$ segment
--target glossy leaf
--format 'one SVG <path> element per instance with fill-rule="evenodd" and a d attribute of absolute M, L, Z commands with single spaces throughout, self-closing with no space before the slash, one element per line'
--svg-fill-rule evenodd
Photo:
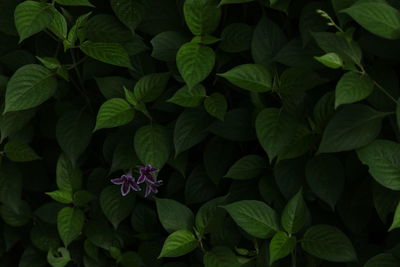
<path fill-rule="evenodd" d="M 162 250 L 158 258 L 165 257 L 177 257 L 182 256 L 192 251 L 198 246 L 198 242 L 195 237 L 193 233 L 187 230 L 178 230 L 168 236 L 164 243 Z"/>
<path fill-rule="evenodd" d="M 135 112 L 133 108 L 128 102 L 123 99 L 119 98 L 113 98 L 103 103 L 98 112 L 96 121 L 96 125 L 94 131 L 105 128 L 110 128 L 120 126 L 129 123 L 133 119 Z"/>

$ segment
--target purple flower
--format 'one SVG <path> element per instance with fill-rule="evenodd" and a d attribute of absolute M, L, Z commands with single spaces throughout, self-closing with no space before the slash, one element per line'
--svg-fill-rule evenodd
<path fill-rule="evenodd" d="M 144 166 L 139 169 L 140 175 L 137 182 L 139 184 L 146 182 L 146 184 L 155 184 L 156 182 L 156 180 L 153 173 L 157 171 L 158 171 L 158 169 L 153 167 L 152 166 L 148 164 L 149 165 Z"/>
<path fill-rule="evenodd" d="M 125 196 L 129 193 L 131 189 L 135 191 L 141 191 L 141 189 L 135 181 L 135 179 L 132 175 L 130 171 L 129 173 L 123 175 L 119 178 L 113 179 L 111 181 L 112 183 L 117 185 L 121 185 L 121 193 L 124 197 Z"/>
<path fill-rule="evenodd" d="M 162 180 L 158 180 L 153 183 L 147 183 L 146 186 L 145 197 L 147 197 L 152 194 L 156 194 L 158 191 L 158 189 L 157 188 L 162 185 L 163 181 Z"/>

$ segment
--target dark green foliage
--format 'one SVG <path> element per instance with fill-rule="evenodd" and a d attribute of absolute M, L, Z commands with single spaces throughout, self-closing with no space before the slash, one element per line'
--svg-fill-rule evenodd
<path fill-rule="evenodd" d="M 400 4 L 394 0 L 49 0 L 0 0 L 0 266 L 11 267 L 142 267 L 288 267 L 400 267 L 400 86 L 399 82 Z"/>

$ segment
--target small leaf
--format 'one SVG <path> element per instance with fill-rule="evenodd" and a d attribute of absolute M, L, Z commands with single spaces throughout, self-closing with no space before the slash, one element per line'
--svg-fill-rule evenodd
<path fill-rule="evenodd" d="M 400 12 L 396 9 L 388 4 L 384 2 L 376 1 L 361 1 L 356 3 L 350 7 L 341 11 L 349 15 L 358 23 L 366 29 L 372 33 L 381 37 L 389 39 L 400 39 Z"/>
<path fill-rule="evenodd" d="M 53 249 L 50 249 L 47 254 L 47 260 L 49 264 L 53 267 L 65 267 L 71 260 L 70 254 L 68 250 L 65 248 L 61 248 L 63 247 L 59 248 L 58 247 L 57 254 L 59 255 L 55 256 L 54 254 L 56 254 Z"/>
<path fill-rule="evenodd" d="M 361 162 L 369 167 L 369 172 L 374 179 L 379 183 L 385 187 L 394 190 L 400 190 L 400 146 L 398 143 L 387 140 L 376 140 L 369 145 L 364 147 L 357 150 L 357 155 Z"/>
<path fill-rule="evenodd" d="M 110 222 L 111 222 L 115 229 L 117 229 L 120 223 L 126 218 L 130 215 L 134 207 L 135 199 L 135 194 L 131 193 L 125 196 L 122 196 L 119 186 L 109 186 L 104 188 L 100 195 L 100 200 L 99 198 L 101 208 L 104 214 Z"/>
<path fill-rule="evenodd" d="M 257 155 L 248 155 L 244 157 L 235 162 L 233 166 L 232 165 L 228 171 L 228 172 L 225 176 L 225 177 L 239 180 L 243 180 L 250 179 L 256 177 L 258 177 L 266 167 L 266 160 L 263 158 Z"/>
<path fill-rule="evenodd" d="M 208 251 L 204 254 L 203 261 L 205 267 L 237 267 L 241 266 L 237 259 L 235 254 L 232 250 L 227 247 L 220 247 L 216 246 L 218 247 L 213 247 L 212 250 Z"/>
<path fill-rule="evenodd" d="M 214 66 L 215 62 L 215 52 L 210 48 L 206 46 L 194 43 L 186 43 L 180 47 L 176 57 L 177 65 L 179 71 L 183 79 L 190 88 L 192 88 L 196 85 L 204 80 L 211 72 Z"/>
<path fill-rule="evenodd" d="M 151 41 L 153 48 L 151 56 L 157 59 L 168 62 L 174 62 L 176 59 L 176 55 L 180 47 L 185 43 L 189 41 L 187 37 L 185 37 L 182 33 L 173 31 L 167 31 L 160 33 L 154 37 Z"/>
<path fill-rule="evenodd" d="M 223 94 L 217 93 L 213 93 L 213 94 L 207 97 L 206 98 L 204 102 L 204 106 L 207 112 L 214 117 L 223 121 L 226 113 L 227 111 L 227 103 L 226 99 Z"/>
<path fill-rule="evenodd" d="M 335 69 L 339 68 L 343 66 L 343 62 L 339 55 L 335 53 L 331 52 L 332 53 L 327 53 L 324 55 L 318 57 L 314 57 L 315 59 L 327 67 L 334 69 Z"/>
<path fill-rule="evenodd" d="M 52 9 L 53 14 L 53 19 L 51 23 L 46 27 L 59 38 L 63 40 L 67 39 L 68 29 L 68 27 L 66 19 L 57 9 L 53 8 Z"/>
<path fill-rule="evenodd" d="M 245 51 L 250 49 L 252 35 L 253 33 L 253 28 L 247 24 L 241 23 L 232 23 L 223 29 L 223 31 L 221 34 L 221 41 L 219 47 L 222 50 L 229 53 L 237 53 Z"/>
<path fill-rule="evenodd" d="M 277 232 L 273 237 L 271 241 L 269 246 L 270 260 L 270 265 L 274 262 L 285 257 L 291 253 L 294 249 L 296 245 L 296 238 L 293 236 L 289 237 L 285 232 Z"/>
<path fill-rule="evenodd" d="M 156 198 L 157 211 L 159 219 L 165 230 L 170 233 L 176 231 L 183 229 L 192 230 L 194 223 L 194 216 L 192 212 L 189 208 L 182 204 L 174 200 L 170 199 L 164 199 Z"/>
<path fill-rule="evenodd" d="M 188 109 L 180 114 L 176 122 L 173 136 L 174 140 L 175 151 L 175 155 L 178 155 L 182 152 L 192 147 L 202 141 L 208 134 L 206 129 L 209 125 L 210 120 L 206 112 L 199 110 L 192 109 Z"/>
<path fill-rule="evenodd" d="M 105 63 L 118 66 L 125 67 L 132 69 L 131 62 L 128 53 L 123 46 L 119 43 L 103 43 L 87 41 L 80 45 L 80 49 L 88 56 Z"/>
<path fill-rule="evenodd" d="M 20 42 L 33 35 L 43 30 L 50 25 L 53 19 L 54 14 L 51 9 L 52 7 L 51 5 L 46 3 L 33 1 L 24 1 L 17 6 L 14 13 L 15 25 L 17 30 L 20 37 Z"/>
<path fill-rule="evenodd" d="M 309 215 L 309 211 L 307 207 L 303 197 L 302 190 L 301 190 L 292 197 L 285 207 L 282 213 L 281 220 L 282 227 L 290 234 L 294 234 L 300 231 L 305 225 L 308 219 Z"/>
<path fill-rule="evenodd" d="M 243 64 L 245 65 L 240 65 L 224 73 L 218 75 L 226 79 L 233 84 L 243 89 L 255 92 L 264 92 L 272 90 L 272 76 L 267 68 L 261 65 L 253 64 Z"/>
<path fill-rule="evenodd" d="M 260 201 L 252 200 L 242 200 L 228 205 L 222 206 L 225 210 L 226 209 L 234 221 L 244 230 L 249 234 L 255 237 L 259 238 L 266 239 L 272 236 L 275 232 L 279 230 L 279 222 L 277 213 L 271 208 L 266 204 Z"/>
<path fill-rule="evenodd" d="M 27 144 L 18 142 L 19 141 L 9 141 L 4 147 L 4 151 L 9 159 L 16 162 L 24 162 L 37 160 L 41 159 L 31 147 Z"/>
<path fill-rule="evenodd" d="M 107 128 L 111 128 L 121 126 L 126 124 L 130 122 L 134 117 L 135 113 L 134 109 L 128 102 L 123 99 L 119 98 L 112 98 L 103 103 L 100 108 L 97 116 L 95 129 L 92 131 L 96 131 L 100 129 Z"/>
<path fill-rule="evenodd" d="M 154 73 L 152 74 L 146 75 L 140 78 L 140 79 L 136 84 L 134 88 L 134 96 L 136 101 L 140 101 L 144 103 L 151 102 L 157 99 L 162 93 L 165 89 L 167 85 L 170 75 L 169 73 Z"/>
<path fill-rule="evenodd" d="M 81 210 L 77 208 L 66 207 L 58 212 L 57 219 L 57 226 L 59 234 L 65 246 L 66 247 L 80 235 L 83 228 L 85 218 L 84 214 Z"/>
<path fill-rule="evenodd" d="M 22 200 L 17 200 L 17 202 L 15 203 L 3 203 L 3 204 L 0 208 L 1 217 L 5 223 L 13 227 L 20 227 L 25 225 L 29 223 L 32 217 L 32 216 L 29 204 L 26 201 Z"/>
<path fill-rule="evenodd" d="M 259 113 L 256 119 L 255 126 L 258 140 L 268 155 L 270 161 L 271 161 L 282 152 L 288 146 L 295 136 L 295 131 L 298 125 L 293 120 L 288 114 L 281 110 L 274 108 L 267 108 Z"/>
<path fill-rule="evenodd" d="M 61 154 L 58 160 L 56 170 L 56 182 L 59 189 L 65 191 L 71 192 L 71 193 L 81 188 L 82 186 L 82 174 L 81 170 L 73 166 L 70 160 L 63 154 Z"/>
<path fill-rule="evenodd" d="M 158 168 L 162 168 L 169 158 L 171 153 L 171 147 L 172 143 L 169 135 L 166 129 L 162 126 L 154 124 L 150 124 L 152 125 L 145 126 L 137 130 L 135 134 L 134 143 L 135 150 L 137 155 L 143 164 L 150 164 L 154 167 Z"/>
<path fill-rule="evenodd" d="M 364 75 L 364 76 L 354 72 L 348 72 L 343 75 L 337 84 L 335 91 L 335 105 L 336 109 L 339 105 L 345 104 L 349 104 L 360 101 L 368 97 L 372 93 L 374 88 L 374 84 L 373 80 L 368 77 Z"/>
<path fill-rule="evenodd" d="M 54 191 L 45 193 L 52 198 L 54 200 L 61 203 L 68 204 L 72 203 L 72 194 L 70 191 L 62 190 L 58 190 Z"/>
<path fill-rule="evenodd" d="M 306 176 L 307 182 L 311 189 L 318 197 L 331 206 L 332 209 L 334 209 L 335 205 L 339 199 L 343 191 L 345 183 L 345 175 L 344 168 L 340 161 L 335 157 L 331 155 L 320 155 L 310 160 L 306 166 Z"/>
<path fill-rule="evenodd" d="M 321 153 L 347 151 L 359 148 L 368 144 L 374 140 L 379 135 L 381 128 L 381 121 L 386 114 L 384 113 L 378 112 L 368 106 L 359 104 L 354 104 L 352 105 L 348 105 L 336 113 L 325 128 L 320 146 L 318 151 Z"/>
<path fill-rule="evenodd" d="M 57 85 L 57 81 L 53 73 L 49 70 L 39 65 L 33 64 L 29 64 L 18 69 L 13 75 L 7 85 L 7 90 L 6 92 L 4 113 L 11 111 L 26 110 L 38 106 L 50 98 L 55 92 Z"/>
<path fill-rule="evenodd" d="M 198 242 L 195 237 L 193 233 L 187 230 L 179 230 L 174 232 L 168 236 L 164 243 L 162 250 L 158 258 L 167 257 L 179 257 L 185 255 L 193 250 L 198 247 Z"/>
<path fill-rule="evenodd" d="M 184 15 L 186 23 L 190 30 L 194 35 L 206 35 L 212 33 L 218 26 L 220 19 L 221 15 L 221 11 L 218 7 L 218 0 L 186 0 L 183 7 Z"/>
<path fill-rule="evenodd" d="M 202 205 L 196 214 L 195 219 L 195 223 L 197 231 L 199 231 L 200 235 L 203 235 L 211 232 L 216 223 L 218 223 L 218 220 L 226 214 L 220 212 L 218 206 L 224 204 L 225 198 L 226 197 L 219 197 L 209 201 Z"/>
<path fill-rule="evenodd" d="M 190 89 L 187 87 L 189 86 L 185 86 L 177 90 L 173 96 L 169 99 L 167 101 L 183 107 L 195 107 L 200 105 L 205 97 L 206 97 L 206 91 L 203 85 L 199 84 Z"/>
<path fill-rule="evenodd" d="M 353 246 L 347 236 L 335 227 L 327 225 L 315 225 L 308 229 L 301 241 L 301 245 L 304 250 L 314 256 L 328 261 L 337 262 L 352 262 L 357 261 L 357 257 Z"/>
<path fill-rule="evenodd" d="M 395 229 L 400 228 L 400 201 L 397 205 L 396 209 L 394 214 L 393 221 L 388 231 L 391 231 Z"/>
<path fill-rule="evenodd" d="M 111 6 L 114 12 L 120 21 L 124 23 L 131 31 L 134 31 L 137 26 L 143 19 L 145 15 L 146 11 L 146 2 L 143 0 L 111 0 Z"/>

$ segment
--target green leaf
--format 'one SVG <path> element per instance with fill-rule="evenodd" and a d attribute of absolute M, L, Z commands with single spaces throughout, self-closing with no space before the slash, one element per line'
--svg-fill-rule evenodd
<path fill-rule="evenodd" d="M 400 228 L 400 201 L 397 205 L 396 209 L 394 214 L 393 221 L 388 231 L 391 231 L 395 229 Z"/>
<path fill-rule="evenodd" d="M 192 33 L 195 35 L 204 35 L 211 34 L 218 26 L 220 19 L 221 15 L 221 11 L 218 7 L 218 0 L 186 0 L 183 7 L 185 20 L 187 25 Z"/>
<path fill-rule="evenodd" d="M 230 249 L 226 247 L 220 247 L 216 246 L 218 247 L 213 247 L 212 250 L 206 252 L 203 257 L 203 262 L 205 267 L 237 267 L 241 266 L 238 261 L 234 252 Z"/>
<path fill-rule="evenodd" d="M 15 25 L 20 38 L 19 42 L 21 42 L 27 38 L 43 30 L 52 23 L 54 13 L 53 13 L 51 9 L 53 7 L 49 4 L 40 2 L 32 1 L 24 1 L 16 7 L 14 15 Z"/>
<path fill-rule="evenodd" d="M 146 2 L 143 0 L 111 0 L 111 6 L 114 12 L 120 21 L 124 23 L 131 31 L 134 31 L 139 23 L 143 20 L 146 12 Z"/>
<path fill-rule="evenodd" d="M 369 167 L 369 172 L 374 179 L 379 183 L 385 187 L 394 190 L 400 190 L 400 146 L 398 143 L 387 140 L 376 140 L 367 146 L 357 150 L 357 154 L 361 162 Z"/>
<path fill-rule="evenodd" d="M 67 37 L 68 31 L 68 27 L 66 19 L 57 9 L 53 8 L 52 9 L 53 14 L 53 19 L 51 23 L 46 27 L 59 38 L 63 40 L 65 40 Z"/>
<path fill-rule="evenodd" d="M 339 68 L 343 66 L 343 62 L 339 55 L 335 53 L 331 52 L 318 57 L 314 57 L 315 59 L 327 67 L 334 69 L 335 69 Z"/>
<path fill-rule="evenodd" d="M 107 218 L 112 224 L 115 229 L 117 229 L 120 223 L 130 215 L 134 207 L 135 201 L 135 194 L 131 193 L 125 196 L 122 196 L 119 186 L 109 186 L 104 188 L 100 195 L 99 199 L 101 208 L 104 214 Z"/>
<path fill-rule="evenodd" d="M 383 2 L 365 1 L 364 2 L 360 1 L 348 8 L 341 11 L 349 15 L 358 23 L 363 27 L 372 33 L 381 37 L 389 39 L 400 39 L 400 12 L 396 9 L 388 4 Z"/>
<path fill-rule="evenodd" d="M 192 109 L 188 109 L 180 114 L 176 122 L 173 137 L 174 139 L 175 155 L 178 155 L 182 152 L 188 149 L 201 142 L 207 135 L 206 129 L 208 126 L 210 121 L 208 115 L 204 111 Z"/>
<path fill-rule="evenodd" d="M 71 191 L 61 190 L 55 190 L 57 191 L 48 192 L 45 194 L 51 197 L 54 200 L 61 203 L 68 204 L 72 203 L 72 193 Z"/>
<path fill-rule="evenodd" d="M 255 64 L 245 64 L 237 66 L 230 70 L 224 73 L 217 75 L 226 79 L 233 84 L 243 89 L 255 92 L 264 92 L 272 90 L 272 76 L 268 69 L 261 65 Z"/>
<path fill-rule="evenodd" d="M 222 206 L 225 210 L 226 209 L 235 222 L 244 230 L 249 234 L 255 237 L 265 239 L 270 238 L 275 232 L 279 230 L 279 222 L 277 213 L 271 208 L 266 204 L 260 201 L 252 200 L 242 200 L 228 205 Z"/>
<path fill-rule="evenodd" d="M 99 109 L 96 121 L 96 125 L 94 131 L 105 128 L 111 128 L 121 126 L 126 124 L 133 120 L 135 113 L 134 109 L 126 100 L 119 98 L 112 98 L 103 103 Z"/>
<path fill-rule="evenodd" d="M 103 43 L 87 41 L 80 45 L 80 49 L 88 56 L 105 63 L 122 67 L 126 67 L 132 69 L 131 62 L 128 53 L 124 47 L 119 43 Z"/>
<path fill-rule="evenodd" d="M 24 162 L 37 160 L 41 159 L 31 147 L 27 144 L 16 141 L 9 141 L 4 147 L 4 151 L 9 159 L 16 162 Z"/>
<path fill-rule="evenodd" d="M 76 110 L 70 110 L 63 114 L 59 119 L 56 125 L 56 134 L 57 140 L 64 153 L 68 156 L 74 166 L 79 158 L 81 154 L 85 151 L 89 144 L 92 136 L 92 132 L 94 127 L 95 122 L 89 112 L 85 112 L 85 110 L 78 111 Z"/>
<path fill-rule="evenodd" d="M 176 61 L 178 69 L 183 79 L 190 88 L 192 88 L 196 85 L 204 80 L 211 72 L 214 66 L 216 56 L 214 51 L 210 48 L 206 46 L 194 43 L 187 43 L 182 45 L 178 51 L 176 57 Z"/>
<path fill-rule="evenodd" d="M 326 79 L 320 77 L 317 73 L 306 68 L 287 68 L 282 74 L 280 78 L 280 83 L 277 89 L 278 93 L 290 94 L 292 95 L 304 92 L 326 82 Z"/>
<path fill-rule="evenodd" d="M 90 0 L 55 0 L 58 4 L 66 6 L 82 6 L 95 7 L 88 1 Z"/>
<path fill-rule="evenodd" d="M 248 155 L 244 157 L 235 162 L 233 166 L 231 166 L 227 173 L 224 177 L 240 180 L 244 180 L 253 178 L 258 177 L 267 166 L 266 161 L 265 159 L 257 155 Z"/>
<path fill-rule="evenodd" d="M 49 264 L 53 267 L 65 267 L 71 260 L 70 254 L 68 250 L 66 248 L 62 248 L 62 247 L 57 249 L 57 253 L 53 249 L 49 250 L 47 256 L 47 260 Z M 59 255 L 57 255 L 55 256 L 56 253 Z"/>
<path fill-rule="evenodd" d="M 351 105 L 347 105 L 337 112 L 329 122 L 324 131 L 318 152 L 321 153 L 347 151 L 359 148 L 368 144 L 374 140 L 379 135 L 381 128 L 381 121 L 386 114 L 384 113 L 378 112 L 368 106 L 359 104 L 355 104 Z"/>
<path fill-rule="evenodd" d="M 345 104 L 349 104 L 360 101 L 368 97 L 373 91 L 374 87 L 374 83 L 372 79 L 367 76 L 359 74 L 351 71 L 344 74 L 339 81 L 336 86 L 335 93 L 335 105 L 336 109 L 339 105 Z"/>
<path fill-rule="evenodd" d="M 0 143 L 6 138 L 12 135 L 17 133 L 27 125 L 31 119 L 35 116 L 36 110 L 34 109 L 27 109 L 29 110 L 25 110 L 10 112 L 5 113 L 7 114 L 0 114 L 0 130 L 1 134 Z"/>
<path fill-rule="evenodd" d="M 7 88 L 5 100 L 5 107 L 4 112 L 23 110 L 29 109 L 38 106 L 53 96 L 57 86 L 57 82 L 53 72 L 39 65 L 33 64 L 29 64 L 18 69 L 13 75 L 7 85 Z"/>
<path fill-rule="evenodd" d="M 26 201 L 22 200 L 17 200 L 17 202 L 15 203 L 4 203 L 0 208 L 0 210 L 1 216 L 4 222 L 9 225 L 15 227 L 20 227 L 25 225 L 29 223 L 31 219 L 31 212 L 30 207 Z"/>
<path fill-rule="evenodd" d="M 205 109 L 208 113 L 214 117 L 223 121 L 226 113 L 227 111 L 227 101 L 223 94 L 218 93 L 214 93 L 205 98 L 204 105 Z"/>
<path fill-rule="evenodd" d="M 297 123 L 283 111 L 275 108 L 267 108 L 259 113 L 256 119 L 255 126 L 258 139 L 261 145 L 267 153 L 270 160 L 271 161 L 282 152 L 294 137 L 295 135 L 295 131 L 297 127 Z"/>
<path fill-rule="evenodd" d="M 81 188 L 82 186 L 82 174 L 81 170 L 73 166 L 73 165 L 69 159 L 63 154 L 61 154 L 58 160 L 56 170 L 56 182 L 59 189 L 65 191 L 71 192 L 71 193 Z"/>
<path fill-rule="evenodd" d="M 195 107 L 201 105 L 201 104 L 203 100 L 206 96 L 206 91 L 203 85 L 199 84 L 190 89 L 186 85 L 183 87 L 177 90 L 173 96 L 169 99 L 167 101 L 183 107 Z"/>
<path fill-rule="evenodd" d="M 293 235 L 289 237 L 285 232 L 277 232 L 273 237 L 270 243 L 269 247 L 270 261 L 270 265 L 274 262 L 285 257 L 291 253 L 294 249 L 296 245 L 296 239 Z"/>
<path fill-rule="evenodd" d="M 306 176 L 307 182 L 311 189 L 318 197 L 331 206 L 332 209 L 334 209 L 335 205 L 339 199 L 343 191 L 345 183 L 345 178 L 344 168 L 340 161 L 335 157 L 331 155 L 319 155 L 308 162 L 306 166 Z"/>
<path fill-rule="evenodd" d="M 223 204 L 224 204 L 226 197 L 219 197 L 209 201 L 202 205 L 196 214 L 195 219 L 196 230 L 198 231 L 200 235 L 203 235 L 211 232 L 218 222 L 220 220 L 225 216 L 225 214 L 220 212 L 219 206 Z"/>
<path fill-rule="evenodd" d="M 85 217 L 84 213 L 80 209 L 76 208 L 66 207 L 58 212 L 57 219 L 57 226 L 59 234 L 66 248 L 72 242 L 79 237 L 83 228 Z"/>
<path fill-rule="evenodd" d="M 309 211 L 304 200 L 302 190 L 297 193 L 291 198 L 285 207 L 282 213 L 281 219 L 281 223 L 283 228 L 286 232 L 290 234 L 294 234 L 300 231 L 305 225 L 308 219 L 309 215 Z"/>
<path fill-rule="evenodd" d="M 140 101 L 144 103 L 151 102 L 157 99 L 162 93 L 165 89 L 167 85 L 170 75 L 169 73 L 154 73 L 147 75 L 143 76 L 136 84 L 134 88 L 134 96 L 136 101 Z"/>
<path fill-rule="evenodd" d="M 185 195 L 186 203 L 189 204 L 202 203 L 214 197 L 215 197 L 217 190 L 216 185 L 212 181 L 207 175 L 206 171 L 202 165 L 197 165 L 193 170 L 188 178 L 186 182 L 185 189 Z"/>
<path fill-rule="evenodd" d="M 346 235 L 337 228 L 332 226 L 326 225 L 315 225 L 308 229 L 304 235 L 301 241 L 301 245 L 304 250 L 315 257 L 334 262 L 352 262 L 357 261 L 356 253 L 350 241 Z"/>
<path fill-rule="evenodd" d="M 160 125 L 152 124 L 143 127 L 137 130 L 135 134 L 134 143 L 135 150 L 138 156 L 142 163 L 146 165 L 149 164 L 157 168 L 161 169 L 169 159 L 171 152 L 171 147 L 172 143 L 169 135 L 166 129 Z"/>
<path fill-rule="evenodd" d="M 251 51 L 252 57 L 255 63 L 260 64 L 266 65 L 270 64 L 273 59 L 279 51 L 285 44 L 287 40 L 283 32 L 278 25 L 269 19 L 263 16 L 258 23 L 254 30 L 254 31 L 251 43 Z"/>
<path fill-rule="evenodd" d="M 322 50 L 327 53 L 335 53 L 339 55 L 342 59 L 344 61 L 344 65 L 352 64 L 356 63 L 357 65 L 361 64 L 362 53 L 361 49 L 358 44 L 352 40 L 348 40 L 341 35 L 333 33 L 327 32 L 314 32 L 312 34 L 317 43 Z"/>
<path fill-rule="evenodd" d="M 364 267 L 394 267 L 399 266 L 400 263 L 392 254 L 388 253 L 382 253 L 375 256 L 370 259 L 365 263 Z"/>
<path fill-rule="evenodd" d="M 198 246 L 198 242 L 195 237 L 193 233 L 187 230 L 179 230 L 174 232 L 168 236 L 164 243 L 162 250 L 158 258 L 167 257 L 179 257 L 184 255 L 194 250 Z"/>
<path fill-rule="evenodd" d="M 167 232 L 172 233 L 172 232 L 184 229 L 188 230 L 192 230 L 194 223 L 194 216 L 192 212 L 189 208 L 182 204 L 174 200 L 170 199 L 166 199 L 156 198 L 157 211 L 159 219 L 162 225 Z"/>
<path fill-rule="evenodd" d="M 222 50 L 229 53 L 237 53 L 245 51 L 250 49 L 251 44 L 251 40 L 253 32 L 253 28 L 247 24 L 241 23 L 233 23 L 225 27 L 221 35 L 221 41 L 219 47 Z"/>
<path fill-rule="evenodd" d="M 125 97 L 123 87 L 129 88 L 133 88 L 134 84 L 131 80 L 122 77 L 116 76 L 111 76 L 107 77 L 95 78 L 97 84 L 102 94 L 106 99 L 117 98 L 121 98 Z"/>
<path fill-rule="evenodd" d="M 185 43 L 189 41 L 187 37 L 185 37 L 182 33 L 173 31 L 167 31 L 160 33 L 154 37 L 151 41 L 153 48 L 151 56 L 157 59 L 168 62 L 174 62 L 176 59 L 176 55 L 180 47 Z"/>

